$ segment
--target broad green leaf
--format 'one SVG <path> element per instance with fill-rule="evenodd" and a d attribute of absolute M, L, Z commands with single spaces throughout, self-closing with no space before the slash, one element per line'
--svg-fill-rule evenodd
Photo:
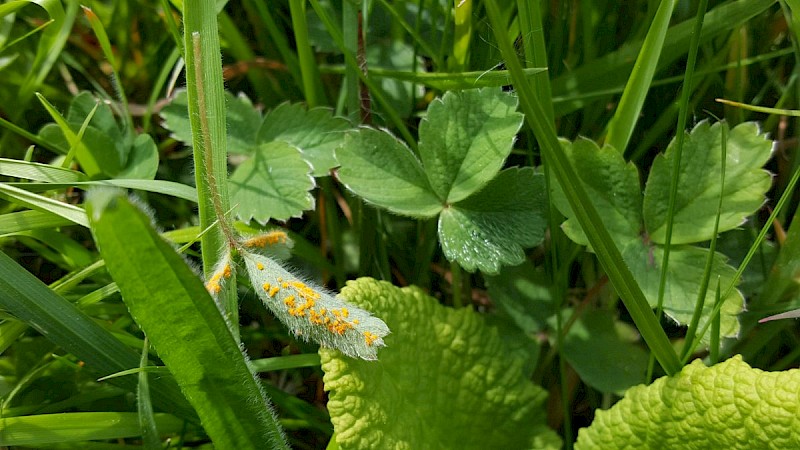
<path fill-rule="evenodd" d="M 800 431 L 797 427 L 797 405 L 800 400 L 800 373 L 797 369 L 771 373 L 752 368 L 739 355 L 712 367 L 707 367 L 698 359 L 673 377 L 663 377 L 648 386 L 641 385 L 628 390 L 624 398 L 607 411 L 598 410 L 591 426 L 580 430 L 575 448 L 581 450 L 657 448 L 666 449 L 704 448 L 711 449 L 800 448 Z"/>
<path fill-rule="evenodd" d="M 387 132 L 368 128 L 361 128 L 356 131 L 347 133 L 343 145 L 336 149 L 336 158 L 341 166 L 337 174 L 346 187 L 369 202 L 387 209 L 393 212 L 414 217 L 431 217 L 442 211 L 442 202 L 434 193 L 419 161 L 407 146 Z"/>
<path fill-rule="evenodd" d="M 324 108 L 313 108 L 309 110 L 299 104 L 284 103 L 267 113 L 258 131 L 257 138 L 257 143 L 265 143 L 273 141 L 283 141 L 300 149 L 304 158 L 312 165 L 314 177 L 329 175 L 330 170 L 337 165 L 334 155 L 334 151 L 342 142 L 344 138 L 344 131 L 351 127 L 345 119 L 333 116 L 331 110 Z"/>
<path fill-rule="evenodd" d="M 647 351 L 635 342 L 640 338 L 635 329 L 622 322 L 616 321 L 614 316 L 608 311 L 596 310 L 584 314 L 573 324 L 564 338 L 562 346 L 562 354 L 584 382 L 602 392 L 611 393 L 624 391 L 630 387 L 644 382 L 649 358 Z"/>
<path fill-rule="evenodd" d="M 90 92 L 82 91 L 71 100 L 66 119 L 73 128 L 73 130 L 78 130 L 93 109 L 97 106 L 95 112 L 89 125 L 112 139 L 116 142 L 124 138 L 124 134 L 122 133 L 111 109 L 107 103 L 98 100 Z"/>
<path fill-rule="evenodd" d="M 424 66 L 424 63 L 418 54 L 416 49 L 403 40 L 397 39 L 381 39 L 368 46 L 366 52 L 367 62 L 371 77 L 374 69 L 411 72 L 414 68 Z M 415 99 L 422 98 L 425 93 L 421 85 L 388 77 L 382 77 L 379 82 L 380 89 L 385 93 L 387 99 L 401 117 L 407 118 L 412 114 Z"/>
<path fill-rule="evenodd" d="M 282 442 L 282 434 L 258 381 L 254 379 L 246 360 L 218 307 L 199 278 L 186 262 L 152 227 L 149 217 L 130 202 L 119 190 L 92 190 L 87 202 L 92 231 L 99 249 L 131 315 L 144 332 L 200 417 L 205 429 L 218 448 L 263 448 L 266 442 Z"/>
<path fill-rule="evenodd" d="M 619 246 L 619 237 L 634 237 L 640 235 L 642 228 L 642 200 L 638 170 L 632 163 L 626 163 L 620 153 L 610 146 L 599 147 L 593 141 L 586 139 L 579 139 L 574 142 L 561 140 L 563 150 L 573 164 L 606 227 Z M 562 226 L 566 234 L 577 243 L 588 246 L 588 241 L 576 221 L 560 185 L 554 183 L 553 201 L 557 207 L 568 219 Z"/>
<path fill-rule="evenodd" d="M 244 162 L 234 171 L 229 180 L 231 202 L 235 207 L 236 215 L 245 222 L 252 220 L 264 224 L 271 219 L 286 220 L 292 217 L 299 217 L 303 211 L 314 208 L 314 197 L 308 192 L 314 188 L 314 179 L 310 175 L 311 168 L 298 149 L 284 142 L 275 141 L 258 145 L 252 157 Z"/>
<path fill-rule="evenodd" d="M 678 195 L 674 219 L 672 244 L 682 244 L 711 240 L 720 193 L 721 145 L 721 123 L 710 124 L 706 120 L 697 125 L 685 139 L 678 181 Z M 760 208 L 771 185 L 771 177 L 762 167 L 771 156 L 772 144 L 760 131 L 757 124 L 751 122 L 738 125 L 730 131 L 727 144 L 726 179 L 718 231 L 723 232 L 741 225 L 746 218 Z M 658 243 L 665 242 L 666 226 L 675 143 L 674 139 L 664 155 L 660 155 L 655 159 L 647 183 L 644 200 L 644 219 L 651 240 Z"/>
<path fill-rule="evenodd" d="M 76 153 L 77 158 L 88 175 L 94 178 L 104 178 L 109 177 L 143 179 L 154 179 L 158 166 L 158 150 L 151 137 L 145 134 L 134 137 L 130 130 L 124 130 L 116 120 L 110 107 L 87 92 L 82 92 L 72 99 L 66 118 L 66 124 L 48 124 L 41 129 L 39 135 L 53 146 L 65 153 L 68 151 L 75 130 L 79 130 L 91 111 L 97 106 Z M 68 124 L 69 130 L 64 129 Z"/>
<path fill-rule="evenodd" d="M 516 112 L 517 98 L 494 87 L 456 92 L 450 91 L 429 105 L 427 115 L 420 124 L 419 136 L 419 150 L 422 163 L 433 190 L 442 202 L 454 203 L 464 199 L 482 187 L 494 177 L 511 151 L 515 137 L 522 124 L 523 116 Z"/>
<path fill-rule="evenodd" d="M 94 440 L 118 439 L 141 436 L 141 431 L 138 414 L 126 412 L 75 412 L 71 413 L 45 414 L 15 417 L 4 417 L 0 429 L 0 446 L 35 446 Z M 185 427 L 184 422 L 170 415 L 164 414 L 155 414 L 155 421 L 161 433 L 166 434 L 180 434 Z"/>
<path fill-rule="evenodd" d="M 76 126 L 70 123 L 60 115 L 56 109 L 42 96 L 37 94 L 41 102 L 56 123 L 52 125 L 45 125 L 40 132 L 40 136 L 49 142 L 51 146 L 60 148 L 65 153 L 71 147 L 76 148 L 75 155 L 85 173 L 91 178 L 101 178 L 109 176 L 113 177 L 121 170 L 127 155 L 123 154 L 123 143 L 109 136 L 102 131 L 89 125 L 85 130 L 81 140 L 78 139 L 78 135 L 76 130 L 80 129 L 80 125 Z"/>
<path fill-rule="evenodd" d="M 248 154 L 256 144 L 256 137 L 261 121 L 261 115 L 248 98 L 244 96 L 236 97 L 229 92 L 225 92 L 226 105 L 227 149 L 229 154 Z M 161 110 L 160 114 L 164 121 L 164 127 L 171 131 L 173 137 L 187 145 L 191 145 L 192 141 L 191 127 L 188 115 L 188 108 L 186 91 L 184 90 L 175 94 L 170 103 Z"/>
<path fill-rule="evenodd" d="M 500 449 L 521 448 L 560 448 L 560 438 L 545 425 L 545 391 L 531 383 L 523 373 L 522 361 L 510 356 L 495 330 L 485 324 L 481 316 L 467 308 L 455 310 L 440 305 L 417 288 L 397 288 L 388 283 L 365 278 L 349 282 L 341 293 L 347 300 L 384 318 L 394 332 L 385 339 L 387 347 L 381 350 L 379 363 L 353 360 L 334 350 L 320 349 L 325 387 L 330 393 L 328 407 L 335 430 L 336 442 L 343 449 L 406 448 Z"/>
<path fill-rule="evenodd" d="M 0 251 L 0 307 L 34 329 L 53 343 L 76 357 L 85 363 L 85 370 L 98 377 L 104 376 L 137 367 L 140 356 L 70 302 L 61 297 L 4 253 Z M 172 380 L 167 378 L 152 380 L 151 389 L 157 407 L 196 422 L 196 416 Z M 108 382 L 124 388 L 131 392 L 136 392 L 136 380 L 129 377 L 119 377 Z"/>
<path fill-rule="evenodd" d="M 151 180 L 155 178 L 158 169 L 159 155 L 157 147 L 151 136 L 146 134 L 139 134 L 134 140 L 132 145 L 129 150 L 127 161 L 124 168 L 117 174 L 117 178 L 124 179 L 140 179 Z"/>
<path fill-rule="evenodd" d="M 505 267 L 495 276 L 489 276 L 485 277 L 488 288 L 488 293 L 494 304 L 507 313 L 508 317 L 522 330 L 531 335 L 540 331 L 547 326 L 547 319 L 555 313 L 555 307 L 552 297 L 552 293 L 546 276 L 542 270 L 537 270 L 531 261 L 527 260 L 520 265 L 509 267 Z"/>
<path fill-rule="evenodd" d="M 514 265 L 522 263 L 525 259 L 524 248 L 535 246 L 542 242 L 546 226 L 545 212 L 545 185 L 543 175 L 535 173 L 532 168 L 511 168 L 502 172 L 478 193 L 443 210 L 439 219 L 439 238 L 445 255 L 449 260 L 458 262 L 465 270 L 472 271 L 478 269 L 487 274 L 497 274 L 502 265 Z"/>

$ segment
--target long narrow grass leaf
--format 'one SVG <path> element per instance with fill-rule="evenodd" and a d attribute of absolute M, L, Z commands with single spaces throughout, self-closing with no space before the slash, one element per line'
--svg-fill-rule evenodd
<path fill-rule="evenodd" d="M 44 414 L 39 415 L 15 417 L 5 417 L 0 420 L 0 446 L 39 446 L 93 440 L 118 439 L 141 436 L 137 414 L 124 412 L 76 412 L 74 413 Z M 184 426 L 184 422 L 168 414 L 155 414 L 155 419 L 163 433 L 174 434 L 180 433 Z"/>
<path fill-rule="evenodd" d="M 85 211 L 79 207 L 46 197 L 29 192 L 23 189 L 5 184 L 0 184 L 0 197 L 17 204 L 33 209 L 54 214 L 77 224 L 88 227 L 88 222 L 86 216 Z"/>
<path fill-rule="evenodd" d="M 35 329 L 52 342 L 78 358 L 85 363 L 85 369 L 99 377 L 139 366 L 139 357 L 137 353 L 122 343 L 72 304 L 57 294 L 20 266 L 4 253 L 0 252 L 0 308 L 8 312 Z M 164 378 L 153 382 L 151 386 L 156 404 L 159 408 L 170 411 L 185 418 L 191 419 L 196 417 L 174 383 Z M 130 378 L 121 378 L 109 382 L 133 392 L 136 388 L 136 381 Z"/>
<path fill-rule="evenodd" d="M 253 377 L 245 357 L 216 304 L 197 275 L 174 249 L 152 228 L 149 218 L 118 191 L 104 189 L 91 192 L 88 203 L 93 233 L 109 272 L 117 283 L 123 298 L 133 317 L 145 333 L 200 417 L 204 427 L 217 447 L 237 449 L 285 448 L 283 434 L 258 381 Z"/>
<path fill-rule="evenodd" d="M 496 40 L 511 74 L 520 99 L 520 105 L 542 148 L 545 163 L 549 165 L 561 185 L 578 220 L 614 286 L 622 299 L 644 339 L 664 369 L 669 374 L 677 373 L 681 367 L 679 358 L 656 319 L 644 295 L 629 270 L 582 185 L 574 182 L 578 177 L 561 149 L 553 123 L 547 120 L 547 115 L 537 101 L 532 88 L 525 80 L 521 65 L 506 32 L 507 24 L 503 21 L 498 5 L 493 2 L 485 2 L 485 6 Z"/>
<path fill-rule="evenodd" d="M 642 46 L 631 74 L 616 111 L 608 126 L 607 143 L 619 151 L 624 153 L 629 143 L 656 70 L 671 16 L 677 0 L 662 0 Z"/>

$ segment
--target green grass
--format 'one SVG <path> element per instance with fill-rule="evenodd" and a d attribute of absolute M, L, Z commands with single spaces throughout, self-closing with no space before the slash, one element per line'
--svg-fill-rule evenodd
<path fill-rule="evenodd" d="M 603 360 L 587 373 L 588 346 L 574 345 L 585 332 L 595 344 L 611 341 L 643 357 L 640 382 L 677 373 L 696 357 L 711 365 L 740 353 L 751 367 L 781 371 L 800 365 L 800 335 L 794 320 L 758 324 L 760 318 L 800 307 L 795 274 L 800 257 L 797 182 L 800 165 L 796 142 L 800 93 L 796 60 L 800 57 L 796 0 L 527 2 L 472 2 L 384 1 L 361 3 L 316 0 L 230 1 L 219 12 L 211 0 L 91 2 L 81 11 L 74 2 L 20 0 L 0 6 L 5 25 L 0 31 L 0 263 L 0 409 L 0 446 L 80 445 L 92 439 L 99 448 L 173 446 L 283 446 L 283 434 L 291 448 L 335 448 L 332 426 L 316 344 L 296 337 L 264 308 L 246 271 L 235 271 L 215 304 L 196 280 L 211 278 L 222 259 L 239 254 L 236 238 L 280 227 L 294 242 L 286 267 L 337 293 L 351 279 L 368 276 L 400 286 L 419 286 L 445 306 L 476 310 L 525 363 L 526 376 L 549 392 L 548 421 L 569 448 L 596 412 L 619 401 L 625 389 L 609 390 L 604 382 L 617 378 L 617 361 Z M 446 136 L 472 109 L 434 109 L 447 91 L 502 89 L 515 95 L 525 121 L 502 168 L 533 167 L 544 177 L 541 211 L 547 230 L 543 242 L 524 251 L 524 265 L 482 273 L 442 250 L 439 215 L 484 212 L 492 192 L 478 190 L 416 212 L 407 208 L 429 200 L 411 199 L 400 209 L 381 188 L 406 175 L 391 158 L 369 163 L 357 127 L 368 126 L 391 132 L 408 161 L 422 160 L 416 193 L 437 192 L 446 176 L 432 171 L 435 146 L 425 126 Z M 703 241 L 684 240 L 680 209 L 690 190 L 676 173 L 691 173 L 734 190 L 736 166 L 706 164 L 681 169 L 694 144 L 691 130 L 704 121 L 724 120 L 731 135 L 739 124 L 756 120 L 778 149 L 763 168 L 774 174 L 767 195 L 731 228 L 724 217 L 740 210 L 722 194 L 707 200 L 717 228 Z M 635 170 L 641 195 L 649 178 L 668 173 L 662 185 L 665 239 L 647 234 L 653 215 L 646 205 L 634 240 L 622 237 L 608 202 L 572 154 L 580 137 L 615 148 L 623 165 L 595 168 L 598 178 Z M 134 207 L 100 231 L 101 216 L 87 215 L 85 192 L 110 186 L 133 192 L 146 214 Z M 672 321 L 677 270 L 703 281 L 687 293 L 686 320 Z M 135 297 L 142 276 L 176 280 L 165 297 Z M 724 299 L 740 294 L 748 307 L 733 313 L 739 332 L 727 339 Z M 262 193 L 250 210 L 264 211 L 245 223 L 237 213 L 242 190 Z M 701 253 L 710 247 L 728 258 L 725 270 L 708 254 L 686 270 L 688 248 Z M 249 184 L 239 168 L 257 153 L 264 165 Z M 188 108 L 170 110 L 169 101 L 178 89 L 186 88 Z M 338 170 L 333 151 L 344 142 L 354 145 L 336 156 L 353 164 Z M 464 171 L 483 188 L 496 175 Z M 29 438 L 25 426 L 47 428 L 49 438 Z M 89 417 L 110 421 L 119 416 L 117 426 L 101 430 Z M 350 182 L 372 174 L 367 168 L 386 169 L 378 180 Z M 177 255 L 158 235 L 187 246 Z M 639 265 L 632 262 L 633 243 L 645 249 Z M 503 261 L 514 251 L 476 257 Z M 671 165 L 656 168 L 669 146 Z M 483 129 L 484 123 L 467 123 L 465 130 Z M 286 102 L 303 108 L 275 110 Z M 402 330 L 392 330 L 391 339 L 402 339 Z M 226 100 L 225 90 L 244 99 Z"/>

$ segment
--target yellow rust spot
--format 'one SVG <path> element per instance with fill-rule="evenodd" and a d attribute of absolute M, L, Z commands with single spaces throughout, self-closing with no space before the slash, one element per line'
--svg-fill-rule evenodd
<path fill-rule="evenodd" d="M 282 231 L 273 231 L 245 240 L 243 244 L 246 247 L 255 247 L 264 248 L 269 245 L 270 246 L 277 244 L 283 244 L 287 242 L 288 238 L 287 234 Z"/>
<path fill-rule="evenodd" d="M 264 264 L 260 262 L 257 262 L 256 266 L 259 271 L 263 270 L 264 268 Z"/>
<path fill-rule="evenodd" d="M 207 291 L 208 291 L 213 294 L 219 293 L 221 290 L 221 285 L 216 281 L 212 280 L 207 283 L 206 286 Z"/>
<path fill-rule="evenodd" d="M 280 290 L 281 289 L 277 286 L 272 286 L 268 292 L 268 294 L 271 298 L 275 296 Z"/>
<path fill-rule="evenodd" d="M 368 331 L 363 332 L 363 333 L 365 340 L 365 341 L 368 346 L 372 346 L 379 338 L 379 336 L 375 334 Z"/>

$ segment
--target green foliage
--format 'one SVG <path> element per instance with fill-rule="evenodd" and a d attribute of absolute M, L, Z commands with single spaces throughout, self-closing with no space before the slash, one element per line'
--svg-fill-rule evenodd
<path fill-rule="evenodd" d="M 45 125 L 39 132 L 40 136 L 48 145 L 66 155 L 73 146 L 77 149 L 75 156 L 88 176 L 94 179 L 111 178 L 154 179 L 158 166 L 158 152 L 155 144 L 150 136 L 146 134 L 134 135 L 132 130 L 118 124 L 109 106 L 97 100 L 89 92 L 84 92 L 73 98 L 63 122 Z M 81 139 L 77 140 L 75 135 L 94 109 L 94 113 Z"/>
<path fill-rule="evenodd" d="M 703 120 L 688 134 L 684 142 L 678 181 L 679 198 L 674 217 L 672 244 L 685 244 L 711 240 L 717 205 L 721 189 L 719 175 L 722 163 L 720 150 L 721 123 L 712 124 Z M 771 156 L 773 144 L 760 131 L 758 125 L 752 122 L 739 125 L 730 131 L 726 145 L 727 160 L 725 189 L 722 195 L 722 212 L 719 225 L 719 232 L 731 230 L 739 226 L 764 203 L 764 196 L 771 186 L 771 177 L 762 167 Z M 644 194 L 643 216 L 650 239 L 656 243 L 663 243 L 665 239 L 666 208 L 668 201 L 669 180 L 675 175 L 671 173 L 675 150 L 674 140 L 664 154 L 657 156 L 653 163 Z"/>
<path fill-rule="evenodd" d="M 280 141 L 272 141 L 258 146 L 253 150 L 251 158 L 242 163 L 229 179 L 229 183 L 232 200 L 236 206 L 236 215 L 244 221 L 255 220 L 263 224 L 271 219 L 284 220 L 300 215 L 304 211 L 313 208 L 314 200 L 309 192 L 314 186 L 314 181 L 309 173 L 310 167 L 296 147 Z"/>
<path fill-rule="evenodd" d="M 538 2 L 284 1 L 140 0 L 135 2 L 92 2 L 90 8 L 65 0 L 16 0 L 0 5 L 0 373 L 0 446 L 105 448 L 217 447 L 376 448 L 570 448 L 581 426 L 578 448 L 798 448 L 793 423 L 797 371 L 769 373 L 798 365 L 796 321 L 762 321 L 799 315 L 800 220 L 797 211 L 798 156 L 793 144 L 797 112 L 798 0 Z M 136 203 L 122 192 L 83 195 L 92 186 L 140 191 Z M 653 313 L 662 287 L 666 319 Z M 178 253 L 160 238 L 184 245 Z M 662 371 L 673 375 L 647 386 Z"/>
<path fill-rule="evenodd" d="M 364 128 L 347 134 L 344 144 L 335 153 L 340 164 L 339 177 L 348 188 L 369 202 L 397 213 L 417 217 L 431 217 L 439 215 L 439 237 L 446 257 L 470 271 L 477 269 L 489 274 L 497 273 L 502 265 L 520 264 L 524 258 L 523 249 L 539 244 L 544 236 L 544 180 L 531 169 L 510 169 L 497 173 L 512 149 L 514 138 L 522 123 L 522 116 L 515 111 L 517 99 L 496 89 L 486 88 L 457 92 L 450 91 L 429 106 L 427 115 L 420 124 L 419 157 L 387 132 Z"/>
<path fill-rule="evenodd" d="M 265 441 L 273 448 L 284 448 L 281 431 L 259 384 L 253 377 L 247 362 L 217 306 L 194 272 L 174 249 L 153 230 L 149 218 L 118 191 L 98 190 L 93 192 L 87 207 L 93 233 L 111 275 L 117 283 L 132 316 L 145 332 L 167 367 L 199 415 L 205 429 L 218 446 L 229 448 L 263 448 Z"/>
<path fill-rule="evenodd" d="M 300 216 L 302 212 L 314 208 L 313 198 L 309 192 L 315 185 L 313 177 L 325 176 L 336 165 L 333 153 L 344 137 L 343 132 L 350 127 L 344 119 L 332 116 L 330 110 L 323 108 L 313 108 L 309 110 L 298 104 L 281 104 L 263 117 L 246 96 L 236 97 L 226 91 L 228 153 L 246 155 L 247 159 L 240 163 L 231 175 L 229 188 L 237 217 L 246 221 L 255 220 L 263 225 L 271 219 L 282 220 Z M 162 112 L 166 127 L 171 130 L 173 137 L 187 144 L 191 143 L 192 133 L 188 117 L 186 92 L 179 92 Z"/>
<path fill-rule="evenodd" d="M 668 195 L 671 163 L 675 145 L 669 146 L 666 154 L 657 158 L 650 173 L 643 197 L 641 193 L 638 170 L 633 164 L 624 162 L 619 152 L 608 146 L 601 148 L 589 140 L 583 139 L 572 143 L 564 141 L 563 147 L 589 192 L 616 244 L 652 306 L 656 307 L 663 252 L 663 227 Z M 717 202 L 720 195 L 720 144 L 721 125 L 702 122 L 685 138 L 686 157 L 681 162 L 682 172 L 678 177 L 680 194 L 675 217 L 673 243 L 684 244 L 697 243 L 711 239 Z M 753 213 L 763 202 L 770 183 L 768 174 L 761 168 L 771 153 L 771 144 L 759 132 L 757 126 L 749 123 L 736 126 L 728 136 L 726 172 L 731 178 L 722 194 L 725 214 L 721 217 L 719 231 L 727 231 L 741 224 L 743 218 Z M 663 304 L 665 312 L 679 323 L 689 324 L 694 308 L 694 301 L 702 283 L 703 270 L 708 253 L 707 249 L 681 244 L 672 249 Z M 742 311 L 743 298 L 740 292 L 734 290 L 724 301 L 722 308 L 722 332 L 724 336 L 735 336 L 739 330 L 738 314 Z M 584 245 L 588 243 L 563 195 L 557 189 L 554 194 L 555 205 L 568 217 L 562 228 L 574 241 Z M 714 257 L 711 273 L 712 280 L 718 280 L 723 288 L 733 283 L 735 269 L 727 264 L 727 258 L 718 252 Z M 700 324 L 707 322 L 714 305 L 714 292 L 708 290 Z"/>
<path fill-rule="evenodd" d="M 800 445 L 800 435 L 794 425 L 800 386 L 800 370 L 773 373 L 751 368 L 739 355 L 712 367 L 706 367 L 699 359 L 687 366 L 677 376 L 660 378 L 648 386 L 641 385 L 629 390 L 623 399 L 608 411 L 598 411 L 592 425 L 580 432 L 575 449 L 604 449 L 641 448 L 685 449 L 719 448 L 738 449 L 765 448 L 794 448 Z"/>
<path fill-rule="evenodd" d="M 564 337 L 562 353 L 565 358 L 587 384 L 602 392 L 623 392 L 630 387 L 645 382 L 645 375 L 649 356 L 636 342 L 638 338 L 636 330 L 623 322 L 616 322 L 614 316 L 608 312 L 599 310 L 587 313 L 575 322 Z"/>
<path fill-rule="evenodd" d="M 21 417 L 4 418 L 2 430 L 0 434 L 0 445 L 9 446 L 38 446 L 68 443 L 83 442 L 88 440 L 115 439 L 140 436 L 139 416 L 135 413 L 115 412 L 76 412 L 70 413 L 33 415 Z M 155 422 L 163 433 L 168 434 L 179 433 L 185 424 L 171 415 L 159 414 L 155 418 Z M 41 431 L 47 429 L 47 434 Z"/>
<path fill-rule="evenodd" d="M 495 448 L 560 448 L 560 440 L 544 423 L 545 392 L 524 378 L 521 360 L 511 357 L 495 330 L 485 324 L 480 316 L 467 309 L 454 310 L 442 306 L 416 288 L 396 288 L 389 283 L 364 278 L 348 283 L 341 294 L 350 302 L 379 314 L 394 331 L 386 339 L 387 347 L 381 351 L 378 364 L 344 358 L 335 350 L 320 350 L 326 390 L 331 391 L 328 406 L 336 432 L 336 441 L 341 449 L 397 448 L 420 448 L 425 447 L 474 449 Z"/>

